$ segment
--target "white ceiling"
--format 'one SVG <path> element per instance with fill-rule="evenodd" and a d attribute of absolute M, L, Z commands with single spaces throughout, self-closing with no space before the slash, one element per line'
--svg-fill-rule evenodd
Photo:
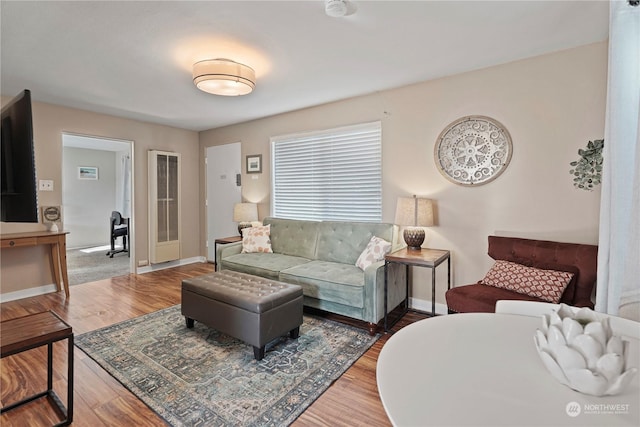
<path fill-rule="evenodd" d="M 352 1 L 353 15 L 335 19 L 324 14 L 324 1 L 125 1 L 43 2 L 2 0 L 1 6 L 1 95 L 14 96 L 23 89 L 30 89 L 34 100 L 193 130 L 209 129 L 476 69 L 608 39 L 608 1 Z M 243 97 L 219 97 L 199 91 L 192 83 L 192 63 L 206 58 L 228 58 L 249 65 L 256 70 L 257 82 L 255 92 Z"/>

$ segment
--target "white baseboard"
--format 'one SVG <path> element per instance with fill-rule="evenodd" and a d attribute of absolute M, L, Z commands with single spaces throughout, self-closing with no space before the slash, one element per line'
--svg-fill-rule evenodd
<path fill-rule="evenodd" d="M 203 262 L 207 262 L 207 258 L 203 256 L 199 256 L 190 258 L 177 260 L 158 264 L 152 264 L 147 266 L 141 267 L 136 268 L 136 274 L 141 274 L 149 272 L 161 270 L 189 264 Z"/>
<path fill-rule="evenodd" d="M 36 296 L 54 292 L 56 292 L 56 284 L 51 284 L 47 285 L 41 286 L 0 294 L 0 303 Z"/>
<path fill-rule="evenodd" d="M 425 300 L 413 298 L 409 298 L 409 308 L 430 313 L 432 310 L 432 304 L 431 300 Z M 435 308 L 436 314 L 448 314 L 448 308 L 446 304 L 438 303 L 436 301 Z"/>

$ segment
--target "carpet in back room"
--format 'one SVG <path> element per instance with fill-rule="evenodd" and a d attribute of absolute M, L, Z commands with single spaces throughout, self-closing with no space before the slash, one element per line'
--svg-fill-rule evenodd
<path fill-rule="evenodd" d="M 69 284 L 74 285 L 102 280 L 110 278 L 129 274 L 130 270 L 130 259 L 127 253 L 123 253 L 115 254 L 113 258 L 109 258 L 106 254 L 110 249 L 109 245 L 100 247 L 67 250 L 67 264 Z"/>

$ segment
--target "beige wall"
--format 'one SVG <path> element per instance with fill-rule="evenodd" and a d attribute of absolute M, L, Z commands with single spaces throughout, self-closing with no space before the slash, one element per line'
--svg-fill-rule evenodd
<path fill-rule="evenodd" d="M 54 192 L 38 192 L 39 205 L 62 205 L 61 181 L 62 177 L 62 133 L 70 133 L 133 141 L 134 192 L 133 197 L 135 245 L 133 246 L 135 261 L 148 259 L 147 150 L 156 149 L 181 153 L 183 162 L 181 182 L 182 198 L 182 259 L 200 256 L 200 212 L 198 208 L 200 201 L 198 192 L 199 180 L 197 165 L 199 161 L 197 132 L 120 118 L 52 105 L 34 102 L 33 107 L 34 132 L 37 179 L 54 179 Z M 48 260 L 43 264 L 42 259 L 49 259 L 45 248 L 16 248 L 2 251 L 0 283 L 2 294 L 53 283 Z M 46 228 L 40 224 L 0 223 L 0 232 L 5 233 L 41 230 Z M 2 97 L 3 106 L 12 97 Z M 105 219 L 111 212 L 105 212 Z"/>
<path fill-rule="evenodd" d="M 577 152 L 589 139 L 603 138 L 606 95 L 607 43 L 598 43 L 582 47 L 320 106 L 200 133 L 200 155 L 204 156 L 205 147 L 241 141 L 243 159 L 246 154 L 263 154 L 263 171 L 258 180 L 243 178 L 243 198 L 260 203 L 260 217 L 269 215 L 270 179 L 270 136 L 328 128 L 381 119 L 383 136 L 383 221 L 393 222 L 397 196 L 416 195 L 436 199 L 438 225 L 428 230 L 425 246 L 452 250 L 453 283 L 460 286 L 480 280 L 492 263 L 487 254 L 487 235 L 498 234 L 584 243 L 597 243 L 600 193 L 573 189 L 569 163 L 577 158 Z M 510 165 L 498 179 L 483 186 L 469 188 L 452 184 L 439 174 L 434 162 L 434 144 L 441 131 L 452 121 L 466 115 L 484 115 L 494 118 L 506 126 L 513 139 L 513 156 Z M 413 283 L 413 297 L 424 300 L 431 300 L 430 270 L 416 268 Z M 446 288 L 446 266 L 438 270 L 437 302 L 443 302 Z M 202 236 L 200 250 L 204 254 L 205 207 L 200 203 Z M 204 168 L 200 162 L 201 200 L 204 200 Z"/>
<path fill-rule="evenodd" d="M 200 133 L 125 119 L 34 102 L 34 126 L 38 179 L 54 179 L 55 191 L 38 193 L 40 205 L 61 205 L 61 134 L 65 132 L 134 141 L 135 261 L 148 259 L 147 182 L 147 150 L 152 149 L 181 152 L 182 156 L 182 258 L 205 256 L 206 228 L 204 210 L 204 151 L 207 146 L 242 141 L 242 155 L 263 154 L 263 173 L 256 179 L 243 178 L 243 198 L 260 202 L 260 217 L 269 215 L 270 161 L 270 136 L 328 128 L 381 119 L 383 127 L 383 221 L 393 222 L 397 197 L 415 194 L 436 199 L 438 225 L 428 230 L 425 246 L 452 250 L 453 260 L 453 284 L 458 285 L 472 283 L 481 278 L 491 264 L 486 252 L 486 238 L 491 233 L 586 243 L 597 243 L 600 191 L 590 193 L 573 189 L 568 163 L 577 158 L 577 152 L 588 140 L 603 137 L 606 90 L 607 43 L 600 43 L 587 46 L 400 88 Z M 483 186 L 471 188 L 454 185 L 441 176 L 434 163 L 433 151 L 436 138 L 449 123 L 465 115 L 487 115 L 506 125 L 513 139 L 513 158 L 507 170 L 496 180 Z M 42 265 L 40 259 L 48 257 L 42 248 L 2 251 L 0 283 L 2 293 L 52 283 L 48 265 Z M 425 300 L 430 300 L 430 275 L 428 270 L 416 269 L 412 296 Z M 43 229 L 40 225 L 1 224 L 2 233 Z M 446 285 L 445 268 L 439 268 L 437 301 L 443 302 Z M 2 97 L 3 105 L 11 98 Z"/>

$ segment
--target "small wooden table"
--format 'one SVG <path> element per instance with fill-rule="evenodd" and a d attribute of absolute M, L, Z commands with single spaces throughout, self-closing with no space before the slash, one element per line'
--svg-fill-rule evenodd
<path fill-rule="evenodd" d="M 58 293 L 64 287 L 66 297 L 69 297 L 69 288 L 66 257 L 66 231 L 60 231 L 56 232 L 48 231 L 38 231 L 34 232 L 9 233 L 1 235 L 1 243 L 0 247 L 3 249 L 8 248 L 44 245 L 50 245 L 51 249 L 52 270 L 56 286 Z"/>
<path fill-rule="evenodd" d="M 51 310 L 40 313 L 34 314 L 1 322 L 0 327 L 2 331 L 0 338 L 0 358 L 6 357 L 42 346 L 47 344 L 48 350 L 47 390 L 1 408 L 0 414 L 27 403 L 46 396 L 51 404 L 58 410 L 63 420 L 55 426 L 62 426 L 70 424 L 73 419 L 73 383 L 74 357 L 74 338 L 72 328 L 55 314 Z M 67 408 L 65 408 L 58 396 L 53 389 L 53 343 L 64 339 L 68 340 Z"/>
<path fill-rule="evenodd" d="M 404 248 L 385 256 L 384 306 L 384 329 L 386 333 L 388 330 L 387 317 L 388 319 L 388 287 L 387 283 L 388 277 L 388 263 L 395 263 L 406 265 L 406 295 L 404 303 L 404 312 L 394 321 L 394 325 L 408 310 L 409 270 L 409 266 L 416 266 L 432 268 L 432 316 L 435 316 L 436 267 L 445 261 L 448 261 L 448 289 L 450 289 L 451 283 L 451 266 L 450 251 L 446 250 L 430 249 L 423 248 L 419 250 Z"/>
<path fill-rule="evenodd" d="M 214 244 L 214 263 L 216 271 L 217 271 L 217 245 L 220 244 L 228 244 L 237 242 L 242 241 L 242 237 L 240 236 L 230 236 L 232 237 L 227 237 L 215 239 Z"/>

